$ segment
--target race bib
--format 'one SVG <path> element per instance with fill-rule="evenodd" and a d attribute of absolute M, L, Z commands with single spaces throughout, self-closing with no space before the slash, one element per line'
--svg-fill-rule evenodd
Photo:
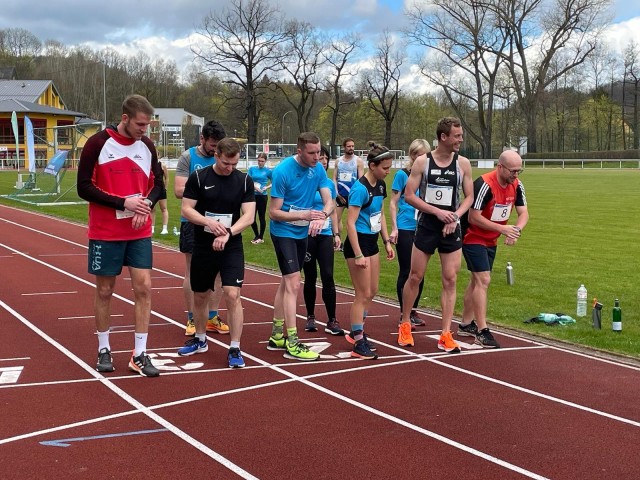
<path fill-rule="evenodd" d="M 371 230 L 373 233 L 377 233 L 381 231 L 381 218 L 382 220 L 381 212 L 377 212 L 370 215 L 370 226 Z"/>
<path fill-rule="evenodd" d="M 426 193 L 426 202 L 430 204 L 446 206 L 451 206 L 454 188 L 450 186 L 441 186 L 429 184 L 428 183 Z"/>
<path fill-rule="evenodd" d="M 511 204 L 504 205 L 496 203 L 493 208 L 490 220 L 496 222 L 500 222 L 505 221 L 509 219 L 512 206 Z"/>
<path fill-rule="evenodd" d="M 310 222 L 307 220 L 294 220 L 296 221 L 292 221 L 288 222 L 289 224 L 297 226 L 308 226 Z M 303 211 L 312 210 L 309 208 L 301 208 L 297 207 L 293 204 L 290 208 L 290 211 Z"/>
<path fill-rule="evenodd" d="M 226 228 L 230 228 L 232 224 L 232 214 L 218 214 L 209 212 L 205 212 L 205 217 L 210 217 L 222 224 Z M 213 233 L 208 226 L 204 226 L 204 231 L 208 233 Z"/>
<path fill-rule="evenodd" d="M 131 218 L 136 214 L 134 213 L 136 212 L 125 209 L 126 210 L 116 210 L 116 219 L 122 219 Z M 142 195 L 140 194 L 135 194 L 124 197 L 126 198 L 135 197 L 139 197 Z"/>
<path fill-rule="evenodd" d="M 344 182 L 351 182 L 352 180 L 352 172 L 340 172 L 339 171 L 338 176 L 339 181 Z"/>

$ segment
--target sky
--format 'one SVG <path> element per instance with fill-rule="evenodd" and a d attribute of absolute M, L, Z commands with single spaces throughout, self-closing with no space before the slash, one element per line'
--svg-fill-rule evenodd
<path fill-rule="evenodd" d="M 50 39 L 57 40 L 69 47 L 85 45 L 97 51 L 110 45 L 120 53 L 131 55 L 143 51 L 152 58 L 158 57 L 175 61 L 181 74 L 194 61 L 189 46 L 197 37 L 193 34 L 202 23 L 205 16 L 229 5 L 229 0 L 166 0 L 162 2 L 155 0 L 110 0 L 106 2 L 71 0 L 56 3 L 49 0 L 3 0 L 0 12 L 0 29 L 17 27 L 26 29 L 43 41 Z M 271 0 L 287 18 L 295 18 L 308 21 L 323 30 L 349 29 L 362 34 L 364 39 L 372 39 L 386 28 L 392 31 L 400 29 L 407 21 L 403 14 L 405 5 L 416 0 Z M 614 50 L 621 52 L 630 38 L 640 44 L 640 0 L 612 0 L 611 14 L 614 21 L 604 36 Z M 412 68 L 408 61 L 407 72 Z"/>

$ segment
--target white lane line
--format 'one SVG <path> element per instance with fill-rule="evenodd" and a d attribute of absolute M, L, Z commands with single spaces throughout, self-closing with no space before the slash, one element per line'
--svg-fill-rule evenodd
<path fill-rule="evenodd" d="M 0 358 L 0 361 L 12 361 L 25 360 L 29 360 L 32 358 L 30 357 L 16 357 L 12 358 Z"/>
<path fill-rule="evenodd" d="M 22 296 L 35 296 L 54 295 L 75 294 L 79 293 L 76 291 L 56 291 L 54 292 L 41 292 L 25 293 L 21 293 Z"/>

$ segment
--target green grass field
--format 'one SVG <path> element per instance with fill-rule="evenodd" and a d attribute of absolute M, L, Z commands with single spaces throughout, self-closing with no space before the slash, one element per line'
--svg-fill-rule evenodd
<path fill-rule="evenodd" d="M 640 170 L 628 169 L 548 169 L 530 168 L 521 175 L 529 204 L 530 220 L 517 246 L 509 247 L 499 244 L 489 295 L 488 316 L 491 323 L 604 350 L 638 357 L 640 333 L 640 300 L 635 263 L 640 259 L 640 229 L 636 222 L 640 215 L 638 188 L 640 184 Z M 587 287 L 590 301 L 595 295 L 604 305 L 602 316 L 602 330 L 591 329 L 591 307 L 586 318 L 576 318 L 576 292 L 582 282 Z M 277 270 L 274 253 L 267 235 L 265 245 L 250 245 L 251 235 L 250 229 L 244 236 L 247 263 Z M 1 197 L 0 203 L 32 209 L 86 224 L 87 205 L 73 206 L 35 207 Z M 439 310 L 440 283 L 438 258 L 434 257 L 428 268 L 421 306 Z M 522 323 L 541 312 L 563 312 L 577 319 L 577 324 L 565 327 Z M 395 301 L 397 263 L 383 261 L 380 282 L 380 294 Z M 611 332 L 611 311 L 615 297 L 620 299 L 623 315 L 623 330 L 620 334 Z M 350 288 L 350 281 L 344 259 L 337 254 L 335 268 L 336 283 Z M 17 172 L 0 172 L 0 195 L 13 192 Z M 456 315 L 462 312 L 462 295 L 469 278 L 464 261 L 458 280 L 458 297 Z M 169 194 L 170 226 L 179 225 L 179 202 Z M 506 285 L 505 268 L 507 260 L 514 264 L 515 286 Z M 155 235 L 155 240 L 176 246 L 179 237 Z M 69 171 L 64 179 L 63 190 L 74 186 L 75 172 Z M 156 232 L 160 231 L 160 214 L 156 218 Z M 73 190 L 64 199 L 71 200 L 76 197 Z M 387 178 L 387 185 L 391 185 L 394 171 Z M 474 177 L 483 172 L 475 170 Z"/>

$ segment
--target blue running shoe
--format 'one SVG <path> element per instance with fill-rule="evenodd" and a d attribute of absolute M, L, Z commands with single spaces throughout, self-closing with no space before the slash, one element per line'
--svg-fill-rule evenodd
<path fill-rule="evenodd" d="M 239 348 L 230 348 L 228 352 L 228 364 L 230 368 L 242 368 L 246 366 Z"/>
<path fill-rule="evenodd" d="M 208 346 L 206 340 L 201 342 L 197 337 L 193 337 L 185 342 L 185 346 L 178 350 L 178 354 L 181 356 L 188 356 L 199 353 L 204 353 L 208 351 Z"/>

